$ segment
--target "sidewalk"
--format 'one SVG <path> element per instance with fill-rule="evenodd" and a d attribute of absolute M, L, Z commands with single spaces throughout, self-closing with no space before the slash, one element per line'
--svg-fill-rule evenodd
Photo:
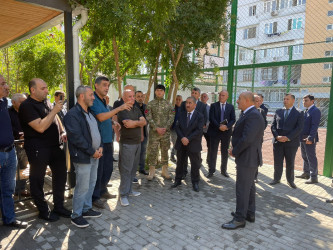
<path fill-rule="evenodd" d="M 229 159 L 228 170 L 231 177 L 227 179 L 217 172 L 211 180 L 204 177 L 207 173 L 206 163 L 201 169 L 200 193 L 193 192 L 189 176 L 178 189 L 170 189 L 172 182 L 161 179 L 159 170 L 154 181 L 148 182 L 143 175 L 138 175 L 141 184 L 134 184 L 134 189 L 143 193 L 138 197 L 130 197 L 130 206 L 125 208 L 120 206 L 116 199 L 109 200 L 107 209 L 100 210 L 103 214 L 101 218 L 89 220 L 90 227 L 80 230 L 70 223 L 69 219 L 62 218 L 56 223 L 47 223 L 37 218 L 34 212 L 28 219 L 30 226 L 24 230 L 11 230 L 6 227 L 0 226 L 0 249 L 109 249 L 333 249 L 333 204 L 327 204 L 324 200 L 332 195 L 331 179 L 324 177 L 319 177 L 319 183 L 315 185 L 304 185 L 304 180 L 296 179 L 295 183 L 299 188 L 295 190 L 288 187 L 284 176 L 280 184 L 273 187 L 267 184 L 272 180 L 273 172 L 272 166 L 265 165 L 259 169 L 259 182 L 257 186 L 257 210 L 255 223 L 247 223 L 246 228 L 233 231 L 221 230 L 221 224 L 231 219 L 230 212 L 235 210 L 235 163 Z M 116 195 L 119 182 L 119 172 L 115 163 L 112 179 L 113 186 L 109 191 Z M 174 177 L 175 167 L 173 163 L 170 168 Z M 71 203 L 70 199 L 66 204 L 70 209 Z M 202 153 L 203 163 L 207 154 Z M 22 208 L 28 206 L 17 204 Z"/>

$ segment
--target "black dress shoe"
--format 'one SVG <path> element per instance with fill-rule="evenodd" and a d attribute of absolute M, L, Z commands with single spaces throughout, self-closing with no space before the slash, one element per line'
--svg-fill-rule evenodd
<path fill-rule="evenodd" d="M 49 212 L 45 214 L 40 213 L 38 217 L 41 219 L 51 222 L 54 222 L 59 220 L 59 216 L 55 213 L 53 212 Z"/>
<path fill-rule="evenodd" d="M 302 174 L 294 177 L 304 179 L 309 179 L 310 177 L 310 175 L 306 173 L 302 173 Z"/>
<path fill-rule="evenodd" d="M 269 185 L 275 185 L 281 182 L 277 180 L 273 180 L 270 184 L 269 182 Z"/>
<path fill-rule="evenodd" d="M 28 224 L 27 222 L 19 221 L 20 220 L 16 220 L 13 222 L 8 224 L 4 224 L 5 226 L 17 228 L 22 229 L 27 228 Z"/>
<path fill-rule="evenodd" d="M 222 170 L 221 174 L 227 178 L 229 178 L 230 177 L 228 173 L 227 172 L 223 172 Z"/>
<path fill-rule="evenodd" d="M 253 215 L 247 215 L 245 219 L 250 222 L 252 223 L 255 222 L 255 216 Z M 231 212 L 231 214 L 234 218 L 235 215 L 235 212 Z"/>
<path fill-rule="evenodd" d="M 174 155 L 173 154 L 170 158 L 170 160 L 174 163 L 176 163 L 177 160 L 176 159 Z"/>
<path fill-rule="evenodd" d="M 193 183 L 193 189 L 195 192 L 199 192 L 199 188 L 198 183 Z"/>
<path fill-rule="evenodd" d="M 176 187 L 181 185 L 181 182 L 177 181 L 175 181 L 173 185 L 172 184 L 171 188 L 176 188 Z"/>
<path fill-rule="evenodd" d="M 139 170 L 139 174 L 140 173 L 144 175 L 149 175 L 149 173 L 148 173 L 144 170 Z"/>
<path fill-rule="evenodd" d="M 326 203 L 333 203 L 333 198 L 329 198 L 331 199 L 326 199 Z"/>
<path fill-rule="evenodd" d="M 296 189 L 297 188 L 295 184 L 292 182 L 288 182 L 288 184 L 291 188 Z"/>
<path fill-rule="evenodd" d="M 304 183 L 307 184 L 313 184 L 318 183 L 318 178 L 314 177 L 315 178 L 310 178 Z"/>
<path fill-rule="evenodd" d="M 57 208 L 53 209 L 53 213 L 57 214 L 59 216 L 67 218 L 70 218 L 72 213 L 70 213 L 72 212 L 64 207 L 60 207 L 62 208 Z"/>
<path fill-rule="evenodd" d="M 214 173 L 209 173 L 205 176 L 208 178 L 210 178 L 214 176 Z"/>
<path fill-rule="evenodd" d="M 224 229 L 233 230 L 239 228 L 244 228 L 246 224 L 246 222 L 244 221 L 240 222 L 235 220 L 234 218 L 233 220 L 227 223 L 223 224 L 222 223 L 222 228 Z"/>

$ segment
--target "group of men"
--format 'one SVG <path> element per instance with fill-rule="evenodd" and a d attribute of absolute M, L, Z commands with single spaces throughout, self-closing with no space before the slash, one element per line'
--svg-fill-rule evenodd
<path fill-rule="evenodd" d="M 181 185 L 182 180 L 186 178 L 189 158 L 191 163 L 191 183 L 194 191 L 199 192 L 202 143 L 202 136 L 206 138 L 208 149 L 207 161 L 209 170 L 207 177 L 212 178 L 216 170 L 218 147 L 221 142 L 221 174 L 228 178 L 227 167 L 229 155 L 235 158 L 237 168 L 236 187 L 236 211 L 232 213 L 233 220 L 221 226 L 227 229 L 234 229 L 245 226 L 245 220 L 255 222 L 255 184 L 258 173 L 258 166 L 262 165 L 262 147 L 264 131 L 267 125 L 267 109 L 262 103 L 264 97 L 248 92 L 242 92 L 237 101 L 241 114 L 236 123 L 235 107 L 228 102 L 228 92 L 224 90 L 219 93 L 219 100 L 211 105 L 207 103 L 209 96 L 196 88 L 192 88 L 191 96 L 182 101 L 182 96 L 177 96 L 174 108 L 164 97 L 166 88 L 162 85 L 157 85 L 154 92 L 155 98 L 145 106 L 142 91 L 134 91 L 134 87 L 130 85 L 125 86 L 121 99 L 117 100 L 111 109 L 106 100 L 110 84 L 108 77 L 100 76 L 95 81 L 95 92 L 90 86 L 79 86 L 76 90 L 77 104 L 67 112 L 64 108 L 64 93 L 59 91 L 52 106 L 47 99 L 48 91 L 47 84 L 41 79 L 32 79 L 29 83 L 29 95 L 27 99 L 23 98 L 17 112 L 22 131 L 21 139 L 24 133 L 24 147 L 30 166 L 30 192 L 39 211 L 39 218 L 49 221 L 56 221 L 60 216 L 71 218 L 71 222 L 78 227 L 89 227 L 88 218 L 101 217 L 101 212 L 92 209 L 93 205 L 99 208 L 104 208 L 105 204 L 101 198 L 110 199 L 117 197 L 108 192 L 109 183 L 113 169 L 113 130 L 119 143 L 119 171 L 120 175 L 119 198 L 121 206 L 129 206 L 129 196 L 139 196 L 140 192 L 132 191 L 132 183 L 136 181 L 136 170 L 145 175 L 149 181 L 153 180 L 158 162 L 159 149 L 161 154 L 162 176 L 166 179 L 171 179 L 168 169 L 168 151 L 170 147 L 170 137 L 173 144 L 171 152 L 171 160 L 177 162 L 175 180 L 171 187 L 175 188 Z M 286 161 L 286 172 L 288 184 L 294 189 L 294 161 L 296 152 L 301 140 L 302 156 L 304 160 L 304 172 L 299 178 L 308 179 L 306 183 L 316 183 L 318 171 L 315 149 L 318 138 L 320 111 L 314 106 L 314 96 L 308 95 L 303 98 L 305 114 L 294 107 L 295 96 L 287 93 L 284 99 L 284 108 L 277 110 L 271 128 L 274 139 L 274 179 L 270 185 L 279 184 L 282 174 L 284 157 Z M 19 227 L 25 227 L 26 223 L 16 220 L 12 195 L 15 187 L 16 158 L 13 141 L 13 131 L 7 109 L 8 88 L 4 78 L 0 75 L 0 94 L 1 117 L 5 121 L 0 132 L 1 200 L 1 207 L 4 224 Z M 74 166 L 76 177 L 72 212 L 64 207 L 64 196 L 67 171 L 65 157 L 61 145 L 67 141 L 71 160 Z M 52 169 L 53 210 L 50 210 L 43 193 L 44 177 L 47 166 Z M 149 172 L 145 171 L 146 154 Z"/>

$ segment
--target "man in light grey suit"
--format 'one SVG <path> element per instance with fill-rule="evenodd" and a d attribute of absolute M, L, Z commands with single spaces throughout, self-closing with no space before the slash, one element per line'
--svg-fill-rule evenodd
<path fill-rule="evenodd" d="M 236 179 L 236 211 L 232 212 L 233 220 L 222 225 L 222 228 L 230 230 L 245 227 L 246 221 L 255 222 L 255 187 L 254 178 L 259 165 L 262 165 L 262 139 L 265 126 L 263 117 L 255 107 L 254 104 L 254 96 L 252 92 L 242 92 L 237 101 L 238 107 L 242 112 L 234 128 L 232 139 L 232 148 L 228 150 L 230 155 L 235 158 L 236 168 L 237 172 Z"/>

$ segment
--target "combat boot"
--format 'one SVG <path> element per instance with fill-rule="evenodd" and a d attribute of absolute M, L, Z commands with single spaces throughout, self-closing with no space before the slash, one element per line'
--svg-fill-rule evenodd
<path fill-rule="evenodd" d="M 171 177 L 168 172 L 168 166 L 162 166 L 162 171 L 161 176 L 165 178 L 166 179 L 171 179 Z"/>
<path fill-rule="evenodd" d="M 147 176 L 147 180 L 151 181 L 152 180 L 153 180 L 155 173 L 155 167 L 154 166 L 150 166 L 149 169 L 149 175 Z"/>

